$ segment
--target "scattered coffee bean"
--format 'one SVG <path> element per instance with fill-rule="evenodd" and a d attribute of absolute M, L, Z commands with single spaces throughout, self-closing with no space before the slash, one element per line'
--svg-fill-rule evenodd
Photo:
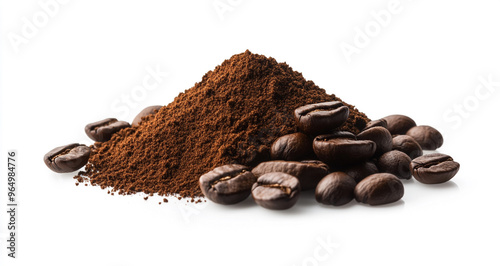
<path fill-rule="evenodd" d="M 44 161 L 48 168 L 55 172 L 60 173 L 66 173 L 75 171 L 86 165 L 90 156 L 90 148 L 82 144 L 74 143 L 55 148 L 48 152 L 44 157 Z"/>
<path fill-rule="evenodd" d="M 405 153 L 412 159 L 422 156 L 423 152 L 422 148 L 421 147 L 417 142 L 417 141 L 410 136 L 404 135 L 398 135 L 393 138 L 393 150 L 397 150 L 401 151 Z"/>
<path fill-rule="evenodd" d="M 411 168 L 414 178 L 424 184 L 434 184 L 443 183 L 448 181 L 455 176 L 458 171 L 459 171 L 460 165 L 459 163 L 455 162 L 451 156 L 439 153 L 430 154 L 424 155 L 413 160 L 411 164 Z"/>
<path fill-rule="evenodd" d="M 421 126 L 417 126 L 413 127 L 406 132 L 406 135 L 413 137 L 421 147 L 422 149 L 427 150 L 435 150 L 442 146 L 444 141 L 442 135 L 439 131 L 434 128 L 430 126 L 423 125 Z"/>
<path fill-rule="evenodd" d="M 333 102 L 328 102 L 306 105 L 295 109 L 294 114 L 296 123 L 300 129 L 308 134 L 315 135 L 327 133 L 342 125 L 347 119 L 349 115 L 349 108 L 338 101 L 331 101 Z"/>
<path fill-rule="evenodd" d="M 386 173 L 390 173 L 396 176 L 401 179 L 411 179 L 412 174 L 410 169 L 411 159 L 408 155 L 400 151 L 396 150 L 391 151 L 387 152 L 380 156 L 377 162 L 377 166 L 380 172 Z"/>
<path fill-rule="evenodd" d="M 281 136 L 272 144 L 271 149 L 271 159 L 276 160 L 297 161 L 309 157 L 313 154 L 312 145 L 312 141 L 305 134 L 301 133 L 295 133 Z"/>
<path fill-rule="evenodd" d="M 415 126 L 416 126 L 416 124 L 414 120 L 407 116 L 403 115 L 392 115 L 382 118 L 387 121 L 387 128 L 393 135 L 404 134 L 411 128 Z"/>
<path fill-rule="evenodd" d="M 349 203 L 354 197 L 354 190 L 356 183 L 352 177 L 342 172 L 334 172 L 324 177 L 318 184 L 315 191 L 315 197 L 317 202 L 328 205 L 340 206 Z"/>
<path fill-rule="evenodd" d="M 354 179 L 356 183 L 358 183 L 366 177 L 379 172 L 378 168 L 377 168 L 376 164 L 370 161 L 365 161 L 348 167 L 343 169 L 342 170 L 342 171 L 350 176 Z"/>
<path fill-rule="evenodd" d="M 158 105 L 153 105 L 155 106 L 151 106 L 147 107 L 140 112 L 134 119 L 132 123 L 132 126 L 138 126 L 139 124 L 142 120 L 142 118 L 148 116 L 148 115 L 156 113 L 159 109 L 163 107 L 164 106 Z"/>
<path fill-rule="evenodd" d="M 376 150 L 376 145 L 373 141 L 367 140 L 356 140 L 355 135 L 349 132 L 344 132 L 340 131 L 332 134 L 317 136 L 313 142 L 313 150 L 320 160 L 331 165 L 354 164 L 358 162 L 366 160 L 372 157 Z"/>
<path fill-rule="evenodd" d="M 88 137 L 95 141 L 102 142 L 107 141 L 111 138 L 113 134 L 119 131 L 124 128 L 130 127 L 130 123 L 123 121 L 119 121 L 114 118 L 110 118 L 88 124 L 85 128 L 85 131 Z"/>
<path fill-rule="evenodd" d="M 356 185 L 354 192 L 355 198 L 358 202 L 366 203 L 370 205 L 378 205 L 391 203 L 397 201 L 403 197 L 404 193 L 404 188 L 402 183 L 397 177 L 392 174 L 386 173 L 380 173 L 371 175 L 364 179 Z"/>
<path fill-rule="evenodd" d="M 295 177 L 285 173 L 276 172 L 265 174 L 259 177 L 252 187 L 252 196 L 257 204 L 265 208 L 276 210 L 282 210 L 290 208 L 297 202 L 301 190 L 299 180 Z"/>
<path fill-rule="evenodd" d="M 204 195 L 210 200 L 217 203 L 226 205 L 233 204 L 240 202 L 247 198 L 251 192 L 252 186 L 256 181 L 256 177 L 249 170 L 246 166 L 235 164 L 231 164 L 218 167 L 207 173 L 201 176 L 199 181 L 200 187 Z"/>
<path fill-rule="evenodd" d="M 376 150 L 375 155 L 380 155 L 392 150 L 393 142 L 391 133 L 385 128 L 377 126 L 378 127 L 374 127 L 364 130 L 356 136 L 358 140 L 370 140 L 376 143 Z"/>
<path fill-rule="evenodd" d="M 384 118 L 376 120 L 370 120 L 372 121 L 368 122 L 366 126 L 363 130 L 365 130 L 369 129 L 373 127 L 377 127 L 379 126 L 387 129 L 387 122 Z"/>
<path fill-rule="evenodd" d="M 295 177 L 299 180 L 302 190 L 314 189 L 318 183 L 324 176 L 328 174 L 329 169 L 327 165 L 319 161 L 310 160 L 302 162 L 286 161 L 270 161 L 261 163 L 252 169 L 252 173 L 257 177 L 259 177 L 267 173 L 276 172 L 280 172 L 289 174 Z"/>

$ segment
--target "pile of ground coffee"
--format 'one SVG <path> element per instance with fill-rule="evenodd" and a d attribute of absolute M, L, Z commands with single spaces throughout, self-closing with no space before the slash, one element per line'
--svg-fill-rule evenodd
<path fill-rule="evenodd" d="M 120 130 L 107 142 L 97 142 L 93 145 L 89 161 L 85 169 L 75 177 L 79 183 L 86 182 L 123 194 L 132 194 L 137 192 L 156 193 L 163 196 L 172 195 L 191 198 L 203 196 L 198 183 L 201 175 L 215 167 L 230 163 L 236 163 L 253 166 L 269 158 L 270 145 L 278 137 L 297 131 L 293 115 L 294 109 L 307 104 L 339 100 L 335 95 L 330 95 L 310 81 L 305 80 L 301 73 L 294 71 L 285 63 L 277 63 L 275 59 L 247 52 L 235 55 L 204 75 L 201 81 L 190 89 L 178 95 L 173 102 L 161 108 L 156 114 L 145 117 L 140 125 Z M 367 117 L 351 105 L 346 104 L 351 112 L 348 119 L 341 129 L 357 133 L 366 126 Z"/>

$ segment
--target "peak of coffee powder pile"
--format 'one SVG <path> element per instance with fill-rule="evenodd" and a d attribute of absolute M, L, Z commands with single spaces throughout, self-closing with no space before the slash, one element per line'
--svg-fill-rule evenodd
<path fill-rule="evenodd" d="M 169 104 L 161 108 L 156 114 L 145 117 L 140 125 L 119 131 L 107 142 L 96 142 L 92 147 L 92 152 L 89 161 L 84 170 L 75 177 L 79 183 L 87 182 L 121 194 L 133 194 L 139 192 L 164 196 L 170 195 L 186 198 L 204 197 L 198 184 L 200 176 L 218 166 L 230 163 L 236 163 L 253 166 L 269 158 L 270 145 L 277 137 L 297 131 L 293 115 L 294 109 L 307 104 L 339 100 L 335 95 L 330 95 L 310 81 L 305 80 L 301 73 L 294 71 L 285 63 L 277 63 L 275 59 L 247 52 L 235 55 L 204 75 L 201 81 L 191 88 L 180 94 Z M 350 116 L 341 129 L 356 133 L 365 126 L 368 118 L 351 105 L 346 104 L 350 110 Z"/>

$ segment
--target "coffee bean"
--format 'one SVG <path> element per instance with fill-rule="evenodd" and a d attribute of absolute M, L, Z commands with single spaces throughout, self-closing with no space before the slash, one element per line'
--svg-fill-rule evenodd
<path fill-rule="evenodd" d="M 381 156 L 379 158 L 377 162 L 377 166 L 380 172 L 393 174 L 401 179 L 411 179 L 412 174 L 410 169 L 411 159 L 408 155 L 402 152 L 397 150 L 393 150 L 385 153 Z"/>
<path fill-rule="evenodd" d="M 342 132 L 340 131 L 335 133 L 327 135 L 321 135 L 316 137 L 313 142 L 313 150 L 320 160 L 330 165 L 354 164 L 368 159 L 372 157 L 376 150 L 376 145 L 373 141 L 367 140 L 356 140 L 356 136 L 349 132 Z"/>
<path fill-rule="evenodd" d="M 271 149 L 271 158 L 274 160 L 278 160 L 297 161 L 309 157 L 313 154 L 312 146 L 312 142 L 305 134 L 301 133 L 294 133 L 280 137 L 272 144 Z"/>
<path fill-rule="evenodd" d="M 407 116 L 401 115 L 391 115 L 383 118 L 387 121 L 387 129 L 394 135 L 400 134 L 404 134 L 411 128 L 415 126 L 416 126 L 416 124 L 414 120 Z"/>
<path fill-rule="evenodd" d="M 406 135 L 413 137 L 421 147 L 425 150 L 435 150 L 442 146 L 444 141 L 442 135 L 439 131 L 434 128 L 430 126 L 422 125 L 424 126 L 417 126 L 413 127 L 406 132 Z"/>
<path fill-rule="evenodd" d="M 376 143 L 376 150 L 375 155 L 380 155 L 391 150 L 392 150 L 392 136 L 390 132 L 385 128 L 376 126 L 378 127 L 374 127 L 367 129 L 363 130 L 362 132 L 357 135 L 357 139 L 360 140 L 370 140 Z"/>
<path fill-rule="evenodd" d="M 256 181 L 256 177 L 249 170 L 246 166 L 235 164 L 231 164 L 218 167 L 200 177 L 199 181 L 200 187 L 204 195 L 210 200 L 217 203 L 226 205 L 233 204 L 240 202 L 247 198 L 251 192 L 252 186 Z"/>
<path fill-rule="evenodd" d="M 302 190 L 314 189 L 318 183 L 324 176 L 328 174 L 329 169 L 327 165 L 319 161 L 310 160 L 310 161 L 299 162 L 289 161 L 273 161 L 265 162 L 261 163 L 252 169 L 252 173 L 257 177 L 259 177 L 267 173 L 276 172 L 281 172 L 289 174 L 295 177 L 299 180 Z"/>
<path fill-rule="evenodd" d="M 334 172 L 324 177 L 318 184 L 315 191 L 315 197 L 317 202 L 328 205 L 340 206 L 349 203 L 354 197 L 354 190 L 356 183 L 352 177 L 342 172 Z"/>
<path fill-rule="evenodd" d="M 378 168 L 377 168 L 376 164 L 370 161 L 365 161 L 348 167 L 341 170 L 343 172 L 347 174 L 352 177 L 355 181 L 357 183 L 358 183 L 362 180 L 368 176 L 379 172 Z"/>
<path fill-rule="evenodd" d="M 88 124 L 85 128 L 85 131 L 88 137 L 95 141 L 102 142 L 109 140 L 113 134 L 125 128 L 130 127 L 130 123 L 123 121 L 119 121 L 114 118 L 110 118 Z"/>
<path fill-rule="evenodd" d="M 416 140 L 409 136 L 405 135 L 398 135 L 394 137 L 393 138 L 393 150 L 397 150 L 401 151 L 405 153 L 412 159 L 416 158 L 422 155 L 423 151 L 421 147 L 416 141 Z"/>
<path fill-rule="evenodd" d="M 404 193 L 404 188 L 402 183 L 397 177 L 392 174 L 386 173 L 377 173 L 379 174 L 374 174 L 367 177 L 357 184 L 354 191 L 355 199 L 359 202 L 366 203 L 370 205 L 378 205 L 391 203 L 397 201 L 403 197 Z"/>
<path fill-rule="evenodd" d="M 75 171 L 86 165 L 90 156 L 91 151 L 89 147 L 88 147 L 83 144 L 74 143 L 55 148 L 48 152 L 44 157 L 44 161 L 48 168 L 55 172 L 60 173 L 66 173 Z"/>
<path fill-rule="evenodd" d="M 297 202 L 301 190 L 299 180 L 294 176 L 284 173 L 274 172 L 265 174 L 259 177 L 252 187 L 252 196 L 257 204 L 265 208 L 276 210 L 282 210 L 290 208 Z"/>
<path fill-rule="evenodd" d="M 439 153 L 430 154 L 424 155 L 413 160 L 411 164 L 411 168 L 414 178 L 424 184 L 434 184 L 443 183 L 448 181 L 455 176 L 458 171 L 459 171 L 460 165 L 459 163 L 455 162 L 451 156 Z"/>
<path fill-rule="evenodd" d="M 132 123 L 132 126 L 138 126 L 140 122 L 141 122 L 143 118 L 149 115 L 154 114 L 160 109 L 164 106 L 158 105 L 153 105 L 155 106 L 151 106 L 147 107 L 140 112 L 134 119 Z"/>
<path fill-rule="evenodd" d="M 377 127 L 379 126 L 387 129 L 387 122 L 384 118 L 376 120 L 370 120 L 372 121 L 368 122 L 366 126 L 363 130 L 366 130 L 373 127 Z"/>
<path fill-rule="evenodd" d="M 342 125 L 347 119 L 349 115 L 349 109 L 340 102 L 336 101 L 328 102 L 306 105 L 295 109 L 294 114 L 297 125 L 300 129 L 308 134 L 315 135 L 327 133 Z"/>

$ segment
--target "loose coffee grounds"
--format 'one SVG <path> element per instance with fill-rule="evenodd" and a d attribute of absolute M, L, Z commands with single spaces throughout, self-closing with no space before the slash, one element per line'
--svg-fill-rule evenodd
<path fill-rule="evenodd" d="M 191 198 L 203 196 L 198 181 L 200 176 L 218 166 L 233 163 L 243 164 L 251 167 L 268 159 L 271 144 L 280 136 L 297 132 L 293 112 L 296 108 L 308 104 L 341 100 L 334 95 L 330 95 L 310 81 L 305 80 L 301 73 L 294 71 L 285 63 L 277 63 L 275 59 L 247 52 L 235 55 L 204 75 L 201 81 L 193 87 L 178 95 L 173 102 L 161 108 L 157 113 L 145 117 L 138 126 L 124 129 L 114 134 L 108 142 L 97 142 L 92 146 L 89 162 L 76 178 L 78 182 L 87 182 L 123 194 L 131 194 L 142 191 L 147 194 L 156 193 L 163 196 L 172 195 Z M 350 110 L 348 119 L 339 129 L 357 134 L 366 125 L 368 118 L 352 106 L 344 103 Z"/>

